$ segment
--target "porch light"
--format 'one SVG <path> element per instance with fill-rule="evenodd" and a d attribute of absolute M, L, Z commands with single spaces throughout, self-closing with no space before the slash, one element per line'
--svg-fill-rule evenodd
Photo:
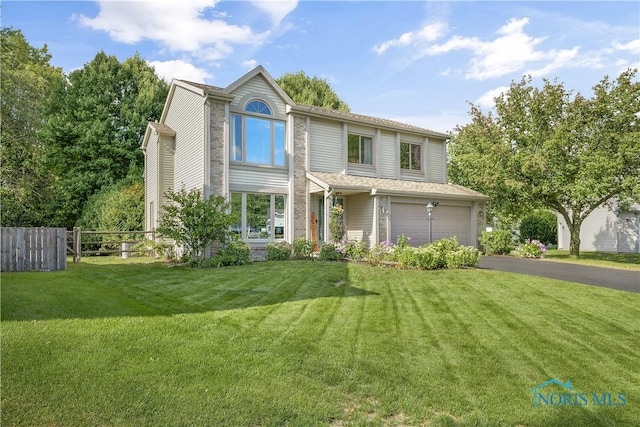
<path fill-rule="evenodd" d="M 437 207 L 438 203 L 439 202 L 435 202 L 431 201 L 426 205 L 427 215 L 428 213 L 429 229 L 429 243 L 433 242 L 432 241 L 432 219 L 433 221 L 432 215 L 434 208 Z"/>

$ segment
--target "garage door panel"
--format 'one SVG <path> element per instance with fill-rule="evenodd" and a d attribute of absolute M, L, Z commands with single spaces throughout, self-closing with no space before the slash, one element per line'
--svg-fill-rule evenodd
<path fill-rule="evenodd" d="M 392 203 L 391 210 L 391 235 L 394 240 L 402 234 L 411 237 L 411 244 L 416 246 L 429 243 L 429 224 L 425 205 L 397 203 Z M 432 233 L 434 241 L 446 237 L 457 236 L 459 242 L 464 245 L 471 245 L 470 208 L 457 206 L 444 206 L 440 205 L 434 209 L 432 216 Z"/>

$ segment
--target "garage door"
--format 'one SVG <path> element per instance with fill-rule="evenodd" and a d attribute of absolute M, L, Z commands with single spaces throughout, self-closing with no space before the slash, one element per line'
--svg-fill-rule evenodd
<path fill-rule="evenodd" d="M 416 246 L 429 243 L 429 226 L 425 204 L 418 205 L 414 204 L 392 203 L 391 208 L 391 235 L 393 240 L 402 234 L 411 237 L 411 245 Z M 432 236 L 434 241 L 446 237 L 457 236 L 459 242 L 464 245 L 472 245 L 471 236 L 470 207 L 448 206 L 439 205 L 434 210 L 432 216 Z"/>

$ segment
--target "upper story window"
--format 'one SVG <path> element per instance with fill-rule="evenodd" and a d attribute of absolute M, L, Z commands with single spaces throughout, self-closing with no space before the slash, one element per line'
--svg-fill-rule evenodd
<path fill-rule="evenodd" d="M 401 169 L 421 171 L 421 165 L 421 148 L 422 148 L 421 144 L 418 144 L 402 142 L 400 148 L 400 165 Z"/>
<path fill-rule="evenodd" d="M 353 134 L 348 134 L 348 162 L 369 165 L 373 165 L 373 145 L 371 137 Z"/>
<path fill-rule="evenodd" d="M 264 117 L 261 115 L 272 115 L 271 110 L 267 104 L 258 100 L 254 100 L 246 104 L 245 111 L 249 115 L 231 114 L 231 161 L 262 165 L 285 166 L 285 122 Z M 253 116 L 254 112 L 262 116 Z"/>

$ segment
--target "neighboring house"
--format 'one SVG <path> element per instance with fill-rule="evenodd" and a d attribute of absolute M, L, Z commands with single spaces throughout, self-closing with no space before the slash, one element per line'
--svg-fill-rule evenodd
<path fill-rule="evenodd" d="M 241 222 L 231 229 L 244 240 L 258 246 L 277 241 L 291 241 L 300 237 L 322 242 L 329 238 L 329 212 L 333 204 L 342 204 L 348 238 L 373 245 L 384 240 L 394 241 L 402 234 L 411 237 L 413 245 L 427 243 L 430 239 L 426 208 L 427 202 L 437 202 L 432 219 L 432 240 L 456 235 L 462 244 L 476 246 L 478 233 L 484 229 L 485 196 L 468 188 L 446 183 L 446 134 L 389 120 L 298 104 L 290 99 L 263 67 L 258 67 L 227 87 L 221 88 L 179 80 L 173 80 L 159 123 L 149 123 L 141 146 L 145 156 L 145 229 L 156 229 L 163 204 L 168 203 L 164 195 L 168 190 L 199 189 L 206 195 L 222 195 L 230 200 L 232 209 L 240 214 Z"/>
<path fill-rule="evenodd" d="M 640 203 L 633 203 L 626 209 L 620 209 L 617 205 L 612 208 L 603 205 L 595 209 L 584 221 L 581 226 L 580 237 L 580 251 L 618 252 L 640 253 Z M 570 234 L 569 229 L 562 215 L 558 214 L 558 249 L 568 249 L 570 244 Z"/>

